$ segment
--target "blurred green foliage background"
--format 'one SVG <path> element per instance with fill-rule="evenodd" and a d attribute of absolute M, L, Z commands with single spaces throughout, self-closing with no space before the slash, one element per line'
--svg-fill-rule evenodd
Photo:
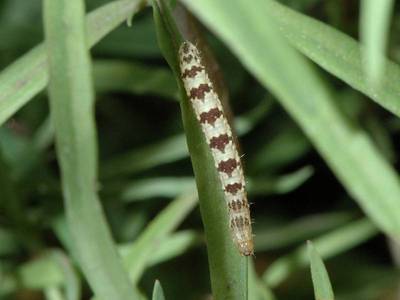
<path fill-rule="evenodd" d="M 99 155 L 99 179 L 97 189 L 114 238 L 123 257 L 131 276 L 141 292 L 149 298 L 156 278 L 162 283 L 166 299 L 207 299 L 211 295 L 207 256 L 200 214 L 193 197 L 194 180 L 179 107 L 179 92 L 175 79 L 159 49 L 151 8 L 145 8 L 134 17 L 132 27 L 122 24 L 92 48 L 93 74 L 96 93 L 96 119 Z M 254 261 L 255 282 L 271 289 L 275 296 L 256 296 L 252 299 L 312 299 L 313 289 L 306 253 L 306 240 L 311 239 L 324 260 L 337 300 L 398 299 L 400 250 L 393 240 L 382 233 L 347 192 L 298 125 L 272 94 L 244 67 L 243 63 L 221 39 L 205 27 L 201 27 L 221 70 L 229 91 L 234 124 L 239 137 L 247 177 L 255 237 L 256 253 Z M 0 298 L 5 299 L 89 299 L 92 294 L 75 261 L 73 248 L 65 221 L 59 173 L 46 92 L 41 92 L 0 127 Z M 327 67 L 328 72 L 308 61 L 327 88 L 336 108 L 353 124 L 359 126 L 377 146 L 379 155 L 393 166 L 398 168 L 398 143 L 400 124 L 398 117 L 368 98 L 361 88 L 345 79 Z M 0 65 L 3 70 L 44 39 L 41 0 L 0 0 Z M 356 39 L 359 31 L 359 1 L 339 0 L 286 0 L 281 3 L 327 24 Z M 400 61 L 399 33 L 399 6 L 395 5 L 391 16 L 387 53 L 393 61 Z M 86 0 L 87 11 L 91 11 L 110 1 L 104 0 Z M 397 73 L 388 71 L 383 77 Z M 386 174 L 374 174 L 384 179 Z M 349 65 L 349 74 L 354 66 Z"/>

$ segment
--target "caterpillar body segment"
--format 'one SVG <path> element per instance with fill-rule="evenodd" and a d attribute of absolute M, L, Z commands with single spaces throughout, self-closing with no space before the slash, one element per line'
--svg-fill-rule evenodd
<path fill-rule="evenodd" d="M 179 51 L 180 69 L 186 93 L 190 101 L 204 134 L 213 156 L 215 166 L 218 172 L 228 209 L 229 215 L 229 222 L 233 240 L 241 254 L 245 256 L 253 255 L 254 251 L 250 214 L 245 187 L 245 181 L 242 166 L 235 142 L 232 136 L 232 131 L 224 114 L 222 105 L 220 99 L 215 91 L 204 66 L 201 61 L 201 56 L 196 46 L 187 41 L 181 44 Z"/>

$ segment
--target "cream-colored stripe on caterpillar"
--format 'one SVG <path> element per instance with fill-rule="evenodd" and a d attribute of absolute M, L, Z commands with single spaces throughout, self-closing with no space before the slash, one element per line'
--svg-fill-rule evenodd
<path fill-rule="evenodd" d="M 245 187 L 245 181 L 239 155 L 232 137 L 232 131 L 223 112 L 223 108 L 204 67 L 201 61 L 201 57 L 197 48 L 191 43 L 186 41 L 180 46 L 179 53 L 181 74 L 186 92 L 192 104 L 195 114 L 201 125 L 202 130 L 211 149 L 214 160 L 223 188 L 225 197 L 229 211 L 229 220 L 233 239 L 241 254 L 246 256 L 254 254 L 252 233 L 249 208 Z"/>

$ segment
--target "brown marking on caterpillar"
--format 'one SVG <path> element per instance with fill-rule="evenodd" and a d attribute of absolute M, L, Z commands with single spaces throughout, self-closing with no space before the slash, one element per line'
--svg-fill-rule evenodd
<path fill-rule="evenodd" d="M 217 108 L 213 108 L 208 111 L 209 112 L 204 112 L 200 114 L 200 123 L 204 124 L 207 123 L 213 126 L 215 122 L 219 117 L 223 115 L 222 111 L 221 111 Z"/>
<path fill-rule="evenodd" d="M 236 201 L 233 201 L 231 204 L 231 206 L 232 210 L 236 211 L 237 209 L 236 205 Z"/>
<path fill-rule="evenodd" d="M 242 203 L 243 207 L 249 208 L 248 202 L 244 199 L 243 198 Z"/>
<path fill-rule="evenodd" d="M 242 216 L 238 216 L 240 217 L 235 217 L 235 223 L 236 227 L 240 229 L 243 228 L 244 225 L 244 221 Z"/>
<path fill-rule="evenodd" d="M 215 137 L 211 138 L 209 143 L 211 148 L 213 149 L 217 149 L 224 153 L 226 145 L 228 145 L 231 139 L 231 137 L 227 134 L 222 134 L 217 137 Z"/>
<path fill-rule="evenodd" d="M 225 191 L 234 195 L 240 190 L 242 189 L 242 184 L 240 183 L 232 183 L 234 184 L 229 184 L 225 186 Z M 241 204 L 239 201 L 239 205 Z"/>
<path fill-rule="evenodd" d="M 181 48 L 184 54 L 188 54 L 190 45 L 189 43 L 183 43 Z"/>
<path fill-rule="evenodd" d="M 235 159 L 232 158 L 225 161 L 221 161 L 218 165 L 218 171 L 221 172 L 228 174 L 229 178 L 232 174 L 232 173 L 239 164 Z"/>
<path fill-rule="evenodd" d="M 254 250 L 249 208 L 245 188 L 245 182 L 238 153 L 235 144 L 227 146 L 232 140 L 232 135 L 231 130 L 222 110 L 222 106 L 217 94 L 213 90 L 213 85 L 204 66 L 201 62 L 201 56 L 196 46 L 187 41 L 181 45 L 179 50 L 180 66 L 181 74 L 186 92 L 190 99 L 192 105 L 207 141 L 210 149 L 217 149 L 221 152 L 211 151 L 218 173 L 224 193 L 226 202 L 229 209 L 229 223 L 233 240 L 241 255 L 252 255 Z M 221 120 L 223 117 L 221 124 L 218 123 L 218 128 L 215 128 L 217 120 Z M 201 100 L 195 103 L 195 99 Z M 204 100 L 207 95 L 207 102 Z M 235 199 L 231 199 L 234 194 Z"/>
<path fill-rule="evenodd" d="M 242 207 L 241 201 L 237 200 L 237 202 L 236 200 L 238 209 L 239 211 Z"/>
<path fill-rule="evenodd" d="M 203 67 L 194 65 L 191 69 L 186 69 L 182 75 L 183 78 L 193 78 L 200 72 L 204 70 L 204 68 Z"/>
<path fill-rule="evenodd" d="M 234 219 L 231 219 L 230 223 L 230 227 L 233 229 L 235 227 L 235 223 Z"/>
<path fill-rule="evenodd" d="M 189 97 L 194 100 L 195 99 L 204 100 L 204 97 L 206 93 L 211 91 L 211 86 L 206 83 L 202 83 L 196 88 L 192 88 L 190 91 L 190 95 Z"/>
<path fill-rule="evenodd" d="M 192 60 L 193 58 L 193 56 L 189 54 L 188 56 L 183 56 L 183 58 L 182 58 L 184 62 L 189 64 Z"/>

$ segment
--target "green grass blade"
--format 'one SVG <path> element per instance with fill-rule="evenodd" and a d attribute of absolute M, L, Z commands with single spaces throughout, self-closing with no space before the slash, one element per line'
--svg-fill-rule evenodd
<path fill-rule="evenodd" d="M 74 269 L 69 259 L 65 254 L 58 250 L 50 250 L 39 257 L 29 262 L 24 264 L 18 268 L 18 275 L 19 283 L 24 287 L 30 289 L 44 289 L 47 287 L 54 287 L 64 285 L 65 289 L 66 300 L 77 300 L 81 298 L 81 289 L 78 275 Z"/>
<path fill-rule="evenodd" d="M 154 285 L 152 297 L 152 300 L 165 300 L 164 293 L 161 285 L 159 281 L 157 280 L 156 280 Z"/>
<path fill-rule="evenodd" d="M 60 165 L 67 220 L 78 259 L 84 274 L 95 294 L 102 299 L 136 299 L 137 295 L 123 268 L 115 247 L 100 205 L 96 191 L 97 179 L 97 157 L 96 134 L 94 118 L 94 99 L 90 57 L 86 45 L 86 28 L 84 20 L 84 6 L 82 0 L 65 0 L 61 1 L 45 0 L 44 5 L 44 19 L 47 51 L 49 62 L 50 85 L 49 89 L 51 117 L 55 130 L 58 160 Z"/>
<path fill-rule="evenodd" d="M 275 300 L 275 297 L 272 292 L 266 286 L 261 280 L 258 276 L 255 270 L 253 261 L 252 260 L 249 264 L 248 283 L 249 281 L 249 296 L 248 300 Z"/>
<path fill-rule="evenodd" d="M 11 116 L 36 95 L 45 88 L 48 82 L 47 61 L 44 45 L 40 44 L 5 69 L 0 74 L 0 126 Z M 108 4 L 88 14 L 87 18 L 88 40 L 88 47 L 91 47 L 130 16 L 134 12 L 138 10 L 141 6 L 142 0 L 119 0 Z"/>
<path fill-rule="evenodd" d="M 154 284 L 152 300 L 165 300 L 164 293 L 163 288 L 162 290 L 161 284 L 157 279 L 156 282 Z"/>
<path fill-rule="evenodd" d="M 385 60 L 386 70 L 378 88 L 370 84 L 364 71 L 364 67 L 361 58 L 361 50 L 359 44 L 352 38 L 329 26 L 321 22 L 294 11 L 284 6 L 273 0 L 266 0 L 264 4 L 265 11 L 273 17 L 277 27 L 293 46 L 316 63 L 354 88 L 360 91 L 394 114 L 400 117 L 400 103 L 397 98 L 400 93 L 400 87 L 398 83 L 400 80 L 400 69 L 398 65 L 389 60 Z M 375 21 L 370 26 L 376 26 Z M 376 2 L 382 2 L 380 1 L 370 0 Z"/>
<path fill-rule="evenodd" d="M 212 290 L 214 299 L 223 299 L 242 300 L 247 298 L 247 261 L 246 257 L 241 257 L 232 240 L 228 222 L 227 209 L 223 193 L 210 151 L 197 120 L 184 91 L 179 72 L 177 57 L 178 48 L 182 39 L 178 31 L 168 8 L 164 1 L 152 1 L 159 44 L 164 56 L 178 80 L 182 98 L 181 105 L 182 117 L 197 185 L 201 213 L 206 235 L 207 247 Z"/>
<path fill-rule="evenodd" d="M 44 289 L 45 287 L 62 285 L 64 281 L 64 274 L 62 268 L 53 258 L 49 252 L 39 257 L 22 265 L 18 268 L 17 275 L 20 284 L 24 287 L 30 289 Z"/>
<path fill-rule="evenodd" d="M 66 300 L 62 294 L 61 289 L 57 287 L 49 287 L 45 289 L 44 292 L 46 299 L 47 300 Z"/>
<path fill-rule="evenodd" d="M 313 245 L 309 240 L 307 244 L 308 246 L 308 254 L 310 262 L 312 279 L 314 287 L 315 300 L 334 300 L 334 296 L 332 288 L 327 271 L 323 262 L 319 254 Z"/>
<path fill-rule="evenodd" d="M 349 222 L 353 217 L 347 213 L 340 213 L 336 212 L 334 213 L 319 214 L 303 217 L 290 223 L 280 224 L 269 228 L 263 231 L 259 230 L 255 238 L 258 251 L 268 251 L 291 246 L 293 245 L 315 237 L 327 231 L 332 230 Z"/>
<path fill-rule="evenodd" d="M 241 61 L 256 78 L 273 92 L 281 103 L 303 129 L 323 157 L 352 196 L 370 217 L 388 234 L 398 238 L 400 234 L 400 185 L 398 175 L 384 159 L 365 133 L 355 124 L 350 124 L 338 110 L 325 87 L 306 60 L 284 42 L 274 29 L 275 23 L 264 15 L 268 12 L 269 1 L 257 0 L 248 5 L 241 0 L 227 1 L 219 1 L 205 0 L 201 2 L 184 0 L 182 1 L 228 44 Z M 348 64 L 345 69 L 350 69 Z"/>
<path fill-rule="evenodd" d="M 167 68 L 151 67 L 135 62 L 131 62 L 114 60 L 96 60 L 94 63 L 94 77 L 96 89 L 97 92 L 101 93 L 113 91 L 124 91 L 133 93 L 137 95 L 146 94 L 150 94 L 160 96 L 170 100 L 170 99 L 177 100 L 178 94 L 176 83 L 174 78 Z"/>
<path fill-rule="evenodd" d="M 153 238 L 147 239 L 148 243 L 139 242 L 135 242 L 131 244 L 120 245 L 118 248 L 121 257 L 125 258 L 133 252 L 140 250 L 148 251 L 151 255 L 143 256 L 138 257 L 138 262 L 132 261 L 132 265 L 127 264 L 126 267 L 137 274 L 136 279 L 140 278 L 144 270 L 142 266 L 150 267 L 178 256 L 185 252 L 190 248 L 204 243 L 202 236 L 193 231 L 186 230 L 171 234 L 167 233 L 159 233 L 163 230 L 162 225 L 169 226 L 169 233 L 176 224 L 171 213 L 169 215 L 174 226 L 170 226 L 167 221 L 165 224 L 161 224 L 157 229 L 158 233 L 153 232 Z M 65 285 L 67 288 L 67 300 L 75 298 L 68 298 L 68 293 L 75 295 L 80 293 L 80 288 L 79 283 L 75 277 L 75 272 L 69 262 L 68 258 L 63 255 L 60 257 L 55 257 L 54 253 L 50 252 L 42 255 L 31 261 L 25 263 L 18 267 L 17 278 L 11 277 L 7 279 L 13 284 L 10 292 L 18 289 L 17 280 L 19 285 L 27 289 L 43 289 L 47 287 Z M 146 230 L 141 236 L 138 241 L 143 241 L 145 235 L 149 238 L 149 230 Z M 184 212 L 189 213 L 190 209 Z M 137 271 L 132 270 L 136 267 Z M 153 246 L 156 241 L 157 245 Z M 141 260 L 145 260 L 144 264 Z M 160 243 L 157 243 L 160 238 Z"/>
<path fill-rule="evenodd" d="M 264 178 L 260 177 L 250 178 L 249 181 L 248 189 L 251 196 L 256 195 L 281 194 L 289 193 L 294 190 L 300 186 L 305 182 L 313 175 L 314 171 L 311 166 L 307 166 L 288 174 L 287 174 L 270 178 Z"/>
<path fill-rule="evenodd" d="M 50 253 L 51 257 L 61 269 L 63 274 L 63 279 L 65 287 L 64 289 L 65 293 L 65 300 L 77 300 L 81 299 L 81 288 L 79 278 L 77 273 L 74 269 L 68 257 L 62 252 L 58 250 L 55 250 Z"/>
<path fill-rule="evenodd" d="M 163 164 L 177 161 L 178 160 L 187 157 L 188 153 L 184 135 L 177 135 L 164 140 L 155 144 L 136 149 L 127 153 L 123 154 L 104 163 L 101 168 L 101 174 L 102 178 L 107 178 L 127 174 L 132 174 Z"/>
<path fill-rule="evenodd" d="M 362 220 L 356 221 L 341 227 L 319 237 L 314 239 L 314 244 L 319 250 L 320 255 L 324 259 L 335 256 L 348 250 L 371 238 L 378 233 L 377 229 L 367 218 Z M 293 272 L 300 268 L 304 267 L 308 264 L 307 251 L 306 245 L 303 245 L 288 255 L 280 258 L 271 265 L 263 274 L 263 279 L 269 287 L 275 287 L 280 284 Z"/>
<path fill-rule="evenodd" d="M 134 243 L 134 244 L 124 250 L 124 264 L 128 270 L 132 282 L 135 283 L 139 280 L 142 273 L 149 262 L 153 254 L 166 238 L 181 222 L 189 213 L 197 202 L 197 198 L 194 193 L 185 195 L 178 198 L 170 204 L 147 226 L 145 230 Z"/>
<path fill-rule="evenodd" d="M 126 202 L 146 200 L 146 199 L 158 197 L 169 197 L 173 198 L 183 193 L 193 189 L 195 183 L 193 177 L 161 177 L 159 178 L 154 178 L 139 180 L 135 181 L 121 189 L 120 190 L 121 199 Z"/>
<path fill-rule="evenodd" d="M 165 239 L 161 247 L 155 251 L 149 262 L 149 267 L 171 259 L 179 256 L 183 254 L 190 249 L 196 246 L 204 245 L 204 237 L 198 233 L 190 230 L 184 230 L 170 235 Z"/>
<path fill-rule="evenodd" d="M 300 130 L 292 124 L 286 124 L 279 126 L 278 132 L 263 143 L 249 159 L 247 166 L 250 171 L 257 173 L 265 172 L 263 170 L 269 170 L 274 173 L 278 170 L 299 159 L 311 150 L 311 144 Z"/>
<path fill-rule="evenodd" d="M 362 52 L 365 73 L 370 83 L 376 86 L 378 86 L 385 69 L 385 53 L 389 28 L 394 1 L 392 0 L 382 0 L 378 1 L 370 0 L 363 0 L 359 3 L 361 4 L 360 17 L 360 36 L 361 42 L 365 47 Z"/>
<path fill-rule="evenodd" d="M 187 145 L 184 134 L 174 136 L 170 137 L 160 142 L 142 147 L 119 155 L 112 159 L 103 163 L 100 171 L 101 177 L 107 179 L 116 176 L 127 174 L 131 175 L 157 166 L 163 164 L 171 163 L 186 158 L 189 154 Z M 235 121 L 235 125 L 238 125 L 238 131 L 239 135 L 244 134 L 251 130 L 264 114 L 268 112 L 269 104 L 264 103 L 255 109 L 258 110 L 239 117 Z"/>

